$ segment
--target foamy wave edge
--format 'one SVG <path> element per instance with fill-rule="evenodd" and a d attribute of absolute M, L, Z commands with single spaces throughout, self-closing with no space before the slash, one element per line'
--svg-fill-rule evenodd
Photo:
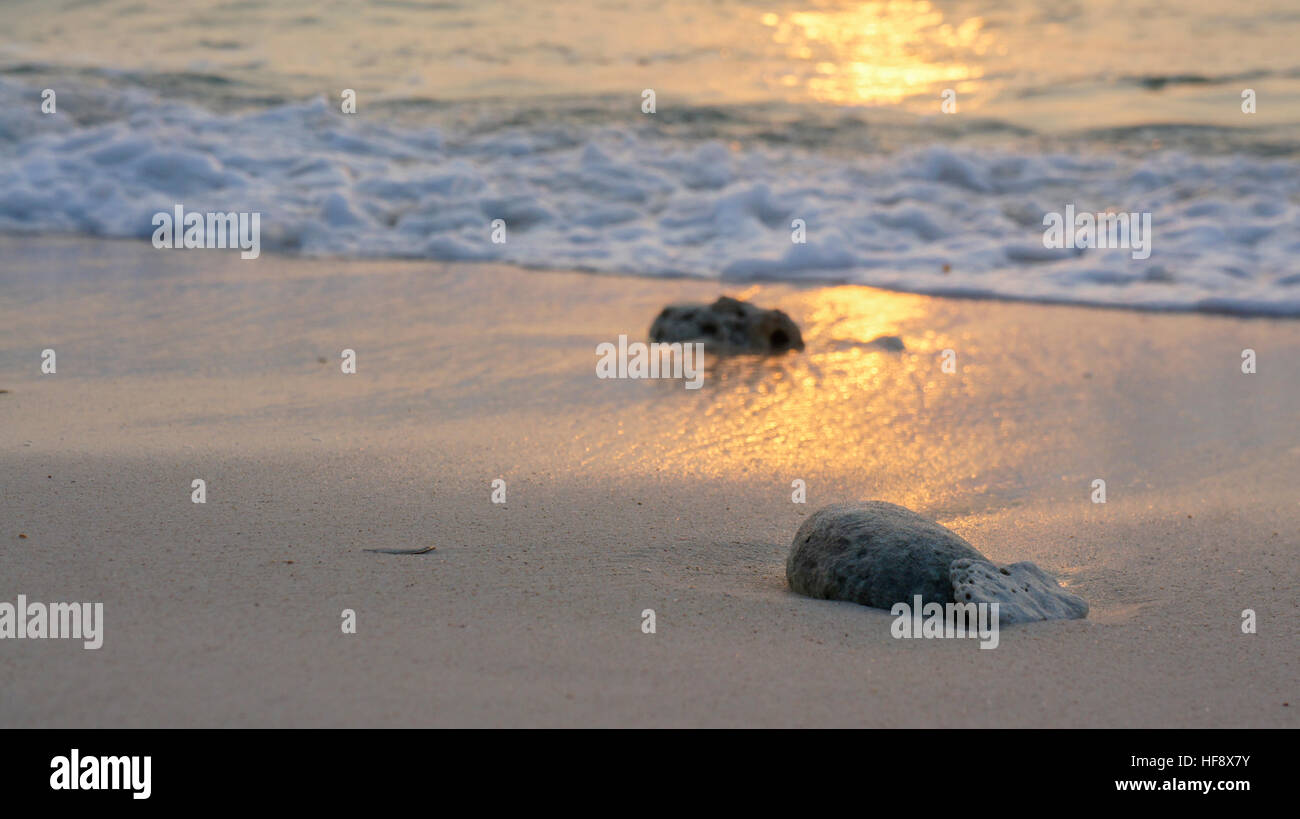
<path fill-rule="evenodd" d="M 149 238 L 154 214 L 182 204 L 186 211 L 259 211 L 264 251 L 317 256 L 505 262 L 529 267 L 643 275 L 682 275 L 727 280 L 836 281 L 925 293 L 975 295 L 1025 300 L 1288 316 L 1300 315 L 1300 171 L 1294 161 L 1246 156 L 1197 156 L 1172 150 L 1141 155 L 1041 153 L 930 145 L 887 154 L 833 157 L 802 149 L 675 139 L 653 134 L 630 115 L 628 123 L 572 133 L 555 124 L 459 133 L 428 127 L 402 127 L 343 114 L 322 98 L 241 114 L 219 114 L 184 104 L 137 98 L 120 118 L 79 126 L 71 116 L 40 114 L 31 89 L 0 81 L 0 104 L 18 113 L 0 126 L 0 232 L 26 235 L 68 233 L 100 237 Z M 1050 250 L 1043 247 L 1043 217 L 1068 205 L 1082 211 L 1151 212 L 1153 229 L 1151 258 L 1135 259 L 1127 250 Z M 791 241 L 797 219 L 806 226 L 806 243 Z M 506 225 L 506 241 L 494 243 L 492 221 Z"/>

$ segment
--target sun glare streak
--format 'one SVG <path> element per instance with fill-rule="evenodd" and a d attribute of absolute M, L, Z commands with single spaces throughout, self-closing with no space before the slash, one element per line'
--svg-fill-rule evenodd
<path fill-rule="evenodd" d="M 944 21 L 943 13 L 926 0 L 889 0 L 856 4 L 847 7 L 762 14 L 759 21 L 772 29 L 772 38 L 798 66 L 798 76 L 787 75 L 778 81 L 784 85 L 804 85 L 809 95 L 818 101 L 842 105 L 891 104 L 941 88 L 965 84 L 965 88 L 983 76 L 983 68 L 972 62 L 993 46 L 980 17 L 973 17 L 955 24 Z"/>

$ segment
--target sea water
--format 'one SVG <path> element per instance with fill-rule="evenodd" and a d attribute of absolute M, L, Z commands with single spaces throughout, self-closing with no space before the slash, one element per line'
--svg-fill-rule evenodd
<path fill-rule="evenodd" d="M 320 0 L 13 0 L 0 5 L 0 232 L 150 239 L 159 212 L 260 212 L 262 250 L 281 254 L 496 262 L 613 274 L 858 283 L 907 291 L 1159 308 L 1300 316 L 1300 15 L 1293 2 L 1042 2 L 593 0 L 514 1 Z M 1067 212 L 1149 217 L 1149 253 L 1046 240 L 1047 225 Z"/>

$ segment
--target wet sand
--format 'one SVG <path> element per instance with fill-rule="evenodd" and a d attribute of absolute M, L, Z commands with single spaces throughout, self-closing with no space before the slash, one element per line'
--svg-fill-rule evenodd
<path fill-rule="evenodd" d="M 534 272 L 486 265 L 312 260 L 155 250 L 146 243 L 0 239 L 0 420 L 0 599 L 104 602 L 104 648 L 86 652 L 78 641 L 0 641 L 0 726 L 631 725 L 676 726 L 1297 726 L 1300 436 L 1300 322 L 933 298 L 854 287 L 743 285 Z M 1034 560 L 1091 603 L 1089 619 L 1008 627 L 992 652 L 969 640 L 893 640 L 888 612 L 794 596 L 784 585 L 784 556 L 803 516 L 830 502 L 874 498 L 903 504 L 950 526 L 995 561 Z M 596 344 L 643 334 L 664 303 L 712 299 L 722 292 L 785 310 L 803 327 L 807 351 L 777 359 L 708 359 L 704 386 L 595 378 Z M 885 333 L 903 338 L 905 352 L 887 352 L 867 343 Z M 57 350 L 57 374 L 39 373 L 44 348 Z M 357 351 L 357 374 L 339 372 L 342 349 Z M 1241 374 L 1241 350 L 1257 351 L 1258 373 Z M 1241 634 L 1242 610 L 1257 612 L 1258 634 Z M 190 502 L 192 479 L 206 480 L 207 504 Z M 356 611 L 357 634 L 341 634 L 341 610 Z M 807 482 L 807 504 L 791 503 L 793 480 Z M 490 502 L 495 478 L 506 480 L 506 504 Z M 640 630 L 645 608 L 656 610 L 657 633 Z M 1107 503 L 1090 501 L 1096 478 L 1106 480 Z M 956 352 L 956 373 L 941 372 L 943 349 Z M 423 556 L 366 553 L 430 546 Z"/>

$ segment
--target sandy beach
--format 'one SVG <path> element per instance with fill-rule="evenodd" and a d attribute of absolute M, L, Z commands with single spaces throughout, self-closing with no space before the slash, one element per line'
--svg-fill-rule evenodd
<path fill-rule="evenodd" d="M 1296 564 L 1300 474 L 1300 322 L 937 298 L 848 286 L 736 284 L 530 271 L 492 264 L 332 260 L 155 250 L 145 242 L 0 238 L 0 598 L 104 603 L 104 647 L 94 652 L 66 640 L 7 641 L 0 653 L 0 726 L 458 726 L 1297 727 L 1300 635 Z M 864 498 L 898 502 L 951 527 L 995 561 L 1034 560 L 1092 605 L 1088 619 L 1008 627 L 992 652 L 969 641 L 892 639 L 888 612 L 791 594 L 783 565 L 799 522 L 826 503 Z M 778 358 L 707 359 L 705 385 L 595 378 L 595 346 L 624 334 L 640 340 L 662 305 L 725 294 L 784 310 L 802 326 L 807 351 Z M 897 334 L 907 350 L 891 353 L 867 342 Z M 41 374 L 41 350 L 57 350 L 57 374 Z M 1242 349 L 1257 351 L 1258 373 L 1241 373 Z M 1258 634 L 1241 633 L 1242 610 L 1257 612 Z M 341 350 L 356 350 L 357 373 L 341 373 Z M 357 634 L 341 633 L 342 610 L 356 611 Z M 943 349 L 957 353 L 956 374 L 939 370 Z M 435 546 L 417 557 L 365 552 Z M 206 504 L 191 503 L 193 479 L 206 481 Z M 791 502 L 794 480 L 807 482 L 807 504 Z M 657 633 L 641 632 L 644 609 L 655 609 Z M 1090 500 L 1096 478 L 1107 481 L 1107 503 Z M 506 504 L 491 502 L 492 482 L 506 481 Z"/>

